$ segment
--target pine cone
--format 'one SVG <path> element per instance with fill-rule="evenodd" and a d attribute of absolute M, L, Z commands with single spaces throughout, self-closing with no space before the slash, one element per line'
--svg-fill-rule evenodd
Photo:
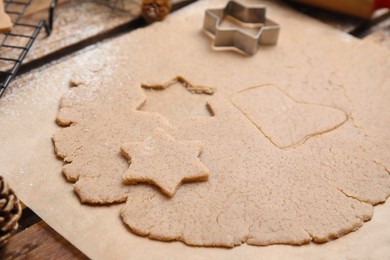
<path fill-rule="evenodd" d="M 18 228 L 18 221 L 21 217 L 22 209 L 18 199 L 14 193 L 12 189 L 9 188 L 7 184 L 4 180 L 2 176 L 0 176 L 0 246 L 3 246 L 12 235 Z"/>
<path fill-rule="evenodd" d="M 146 21 L 150 23 L 163 20 L 169 13 L 171 8 L 171 0 L 142 0 L 142 4 L 141 7 L 142 11 L 142 15 Z"/>

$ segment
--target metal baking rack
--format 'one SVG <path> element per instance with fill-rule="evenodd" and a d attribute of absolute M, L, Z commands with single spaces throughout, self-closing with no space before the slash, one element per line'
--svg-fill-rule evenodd
<path fill-rule="evenodd" d="M 31 48 L 34 42 L 37 38 L 42 28 L 44 28 L 48 37 L 50 35 L 53 27 L 54 14 L 54 10 L 58 0 L 52 0 L 49 10 L 48 20 L 42 20 L 37 24 L 23 23 L 19 21 L 33 0 L 4 0 L 4 6 L 5 12 L 9 15 L 13 23 L 13 27 L 11 31 L 2 35 L 0 46 L 0 62 L 11 65 L 6 70 L 0 69 L 0 98 L 21 66 L 24 59 Z M 18 45 L 12 42 L 18 41 Z M 19 31 L 24 31 L 21 33 L 17 32 Z"/>

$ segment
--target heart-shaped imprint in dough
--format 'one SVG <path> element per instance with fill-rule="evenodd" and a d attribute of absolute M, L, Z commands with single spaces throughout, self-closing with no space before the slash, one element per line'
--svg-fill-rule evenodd
<path fill-rule="evenodd" d="M 260 131 L 266 138 L 276 146 L 282 149 L 286 149 L 296 147 L 303 144 L 307 140 L 312 137 L 326 133 L 336 129 L 347 121 L 348 117 L 347 113 L 337 108 L 318 104 L 311 104 L 298 101 L 293 98 L 274 85 L 268 84 L 245 89 L 236 93 L 232 96 L 231 101 Z"/>

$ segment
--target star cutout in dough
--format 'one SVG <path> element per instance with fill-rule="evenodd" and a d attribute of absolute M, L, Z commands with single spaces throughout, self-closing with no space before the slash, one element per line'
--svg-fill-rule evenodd
<path fill-rule="evenodd" d="M 137 110 L 158 113 L 168 119 L 172 125 L 176 125 L 181 121 L 189 117 L 194 116 L 211 117 L 215 115 L 212 108 L 208 102 L 208 96 L 214 94 L 215 90 L 214 88 L 195 85 L 179 75 L 165 83 L 161 84 L 141 84 L 147 100 Z"/>
<path fill-rule="evenodd" d="M 157 128 L 152 135 L 142 142 L 131 142 L 122 146 L 122 153 L 130 161 L 130 166 L 124 175 L 124 183 L 129 184 L 142 182 L 152 184 L 158 186 L 162 192 L 171 197 L 175 194 L 181 183 L 186 182 L 203 181 L 208 179 L 209 171 L 201 162 L 198 158 L 202 151 L 203 144 L 199 141 L 184 141 L 176 140 L 162 129 Z"/>

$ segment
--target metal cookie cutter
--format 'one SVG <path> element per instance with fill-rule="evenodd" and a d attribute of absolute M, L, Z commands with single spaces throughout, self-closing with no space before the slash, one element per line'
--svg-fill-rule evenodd
<path fill-rule="evenodd" d="M 245 6 L 235 1 L 229 1 L 224 9 L 206 9 L 203 29 L 210 37 L 214 38 L 214 47 L 218 49 L 219 48 L 233 47 L 237 50 L 244 52 L 245 54 L 252 55 L 256 53 L 259 45 L 274 45 L 277 43 L 280 27 L 278 24 L 266 18 L 266 7 L 263 5 Z M 228 17 L 232 18 L 245 27 L 250 27 L 254 28 L 256 26 L 259 30 L 256 35 L 252 35 L 239 28 L 221 28 L 222 21 Z"/>

